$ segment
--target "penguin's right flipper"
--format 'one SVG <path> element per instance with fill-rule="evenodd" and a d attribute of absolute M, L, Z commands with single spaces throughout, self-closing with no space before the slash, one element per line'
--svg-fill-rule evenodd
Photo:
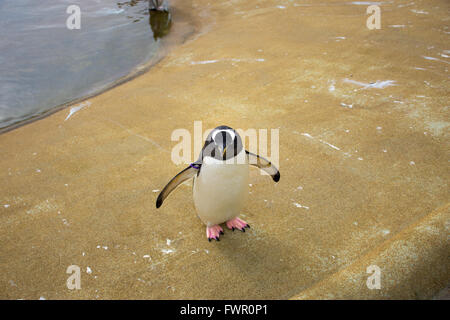
<path fill-rule="evenodd" d="M 160 193 L 157 199 L 156 204 L 156 208 L 159 208 L 162 204 L 164 200 L 168 197 L 168 195 L 182 183 L 189 179 L 193 178 L 199 171 L 201 166 L 201 164 L 197 163 L 193 163 L 186 168 L 180 172 L 174 177 L 173 177 Z"/>
<path fill-rule="evenodd" d="M 278 169 L 268 160 L 256 154 L 250 152 L 246 150 L 247 151 L 245 151 L 248 157 L 249 163 L 249 164 L 257 167 L 272 176 L 272 179 L 276 182 L 280 181 L 280 174 Z"/>

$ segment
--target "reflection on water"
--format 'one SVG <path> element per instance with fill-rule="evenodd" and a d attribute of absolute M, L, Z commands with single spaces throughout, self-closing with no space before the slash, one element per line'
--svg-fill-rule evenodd
<path fill-rule="evenodd" d="M 161 38 L 168 34 L 170 30 L 171 24 L 171 16 L 170 12 L 166 11 L 156 11 L 152 10 L 151 12 L 150 10 L 149 23 L 153 33 L 153 37 L 155 41 L 159 38 Z"/>
<path fill-rule="evenodd" d="M 148 4 L 145 3 L 148 1 L 142 0 L 130 0 L 132 1 L 117 2 L 117 7 L 122 10 L 127 10 L 129 13 L 132 9 L 133 14 L 127 14 L 127 18 L 132 20 L 132 22 L 138 22 L 144 19 L 148 14 Z"/>
<path fill-rule="evenodd" d="M 69 30 L 66 26 L 66 21 L 69 16 L 66 12 L 67 7 L 73 3 L 66 1 L 42 0 L 38 2 L 33 0 L 0 0 L 0 27 L 2 34 L 0 41 L 0 128 L 7 126 L 41 113 L 54 107 L 98 91 L 127 74 L 137 66 L 149 60 L 156 52 L 160 44 L 157 40 L 168 33 L 171 25 L 169 12 L 153 12 L 149 14 L 149 0 L 136 0 L 120 2 L 113 0 L 81 0 L 77 2 L 81 10 L 81 30 Z"/>

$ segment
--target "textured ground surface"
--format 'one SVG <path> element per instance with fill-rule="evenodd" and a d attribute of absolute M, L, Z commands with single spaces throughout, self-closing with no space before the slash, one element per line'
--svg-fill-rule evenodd
<path fill-rule="evenodd" d="M 66 122 L 70 108 L 1 135 L 0 180 L 0 298 L 19 299 L 97 298 L 101 299 L 216 298 L 432 298 L 450 281 L 449 242 L 449 95 L 448 0 L 382 3 L 382 30 L 366 29 L 366 5 L 342 1 L 305 2 L 301 1 L 193 1 L 191 12 L 197 21 L 198 35 L 174 50 L 146 74 L 89 100 L 90 104 L 72 115 Z M 156 211 L 156 191 L 185 166 L 171 162 L 171 133 L 182 127 L 193 133 L 194 121 L 202 121 L 203 131 L 225 123 L 235 128 L 279 129 L 281 182 L 275 184 L 256 170 L 251 170 L 251 195 L 242 217 L 253 226 L 247 233 L 226 231 L 221 242 L 206 242 L 204 227 L 196 216 L 192 203 L 191 184 L 183 185 Z M 82 267 L 81 290 L 68 291 L 66 269 L 70 264 Z M 376 264 L 381 270 L 381 290 L 368 290 L 366 267 Z"/>

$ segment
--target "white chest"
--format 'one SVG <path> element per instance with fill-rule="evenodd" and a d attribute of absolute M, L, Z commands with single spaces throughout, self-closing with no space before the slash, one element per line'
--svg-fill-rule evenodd
<path fill-rule="evenodd" d="M 209 226 L 222 223 L 238 216 L 244 205 L 248 195 L 248 189 L 249 167 L 247 163 L 241 164 L 226 164 L 221 161 L 213 160 L 211 161 L 204 161 L 199 176 L 194 178 L 193 198 L 196 209 L 199 216 L 202 221 Z"/>

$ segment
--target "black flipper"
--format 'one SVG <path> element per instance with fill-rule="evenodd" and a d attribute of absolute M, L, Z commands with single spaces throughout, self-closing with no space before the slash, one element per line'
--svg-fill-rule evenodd
<path fill-rule="evenodd" d="M 272 176 L 272 179 L 277 183 L 280 179 L 280 174 L 277 168 L 268 160 L 263 157 L 261 157 L 258 155 L 250 152 L 246 150 L 247 151 L 245 151 L 248 157 L 249 163 L 249 164 L 257 167 Z"/>
<path fill-rule="evenodd" d="M 164 200 L 168 197 L 168 195 L 182 183 L 189 179 L 194 177 L 199 171 L 201 166 L 201 164 L 197 163 L 193 163 L 186 168 L 180 172 L 174 177 L 173 177 L 160 193 L 157 199 L 156 204 L 156 208 L 159 208 L 162 204 Z"/>

